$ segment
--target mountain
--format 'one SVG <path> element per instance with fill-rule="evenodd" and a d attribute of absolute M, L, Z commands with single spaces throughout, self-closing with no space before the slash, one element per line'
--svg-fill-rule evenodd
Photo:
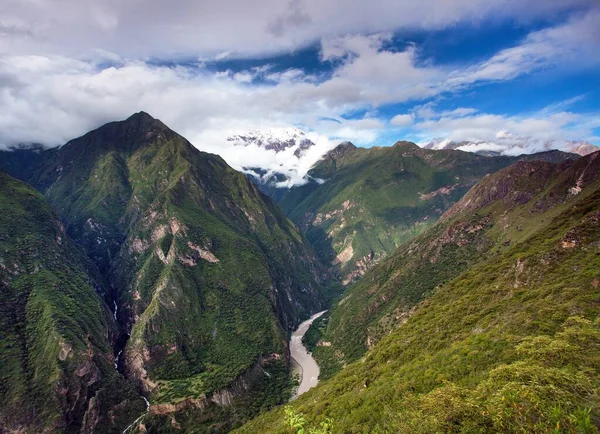
<path fill-rule="evenodd" d="M 253 145 L 268 150 L 272 150 L 278 153 L 293 149 L 293 155 L 299 158 L 309 149 L 316 145 L 306 135 L 306 133 L 294 127 L 288 128 L 276 128 L 263 131 L 259 130 L 255 130 L 243 135 L 234 135 L 227 138 L 227 141 L 232 142 L 239 146 L 248 146 Z"/>
<path fill-rule="evenodd" d="M 403 243 L 431 226 L 482 177 L 517 161 L 517 157 L 487 157 L 460 151 L 423 149 L 411 142 L 398 142 L 392 147 L 357 148 L 352 143 L 343 143 L 324 157 L 308 174 L 317 180 L 293 189 L 278 203 L 291 219 L 302 228 L 324 262 L 339 272 L 345 284 L 353 282 L 367 270 Z M 521 157 L 557 161 L 578 157 L 558 151 Z"/>
<path fill-rule="evenodd" d="M 520 162 L 482 179 L 430 229 L 405 245 L 365 275 L 334 308 L 325 335 L 315 348 L 328 348 L 346 364 L 341 371 L 300 398 L 285 410 L 281 408 L 259 417 L 235 432 L 283 432 L 292 424 L 314 429 L 323 423 L 335 432 L 596 432 L 600 422 L 600 316 L 600 152 L 559 165 L 542 162 Z M 348 342 L 328 341 L 345 322 L 368 325 L 368 329 L 353 329 L 359 337 Z M 347 340 L 353 336 L 342 332 Z"/>
<path fill-rule="evenodd" d="M 19 159 L 15 151 L 0 153 L 0 165 L 38 188 L 60 216 L 67 235 L 83 248 L 107 284 L 107 300 L 122 330 L 115 346 L 119 369 L 150 400 L 150 410 L 142 421 L 150 431 L 175 423 L 186 431 L 209 425 L 223 431 L 264 407 L 281 401 L 289 392 L 287 335 L 302 319 L 323 308 L 335 287 L 298 229 L 244 175 L 232 169 L 218 156 L 201 152 L 158 120 L 141 111 L 122 122 L 112 122 L 39 157 L 44 162 L 35 168 L 12 164 Z M 251 406 L 244 401 L 256 394 Z"/>
<path fill-rule="evenodd" d="M 105 291 L 102 279 L 82 251 L 70 241 L 61 222 L 41 195 L 30 187 L 0 171 L 0 201 L 2 208 L 0 215 L 0 424 L 2 432 L 78 432 L 80 427 L 94 427 L 100 432 L 111 432 L 115 426 L 124 427 L 143 411 L 145 404 L 133 387 L 114 368 L 113 344 L 117 337 L 117 329 L 112 314 L 101 295 Z"/>
<path fill-rule="evenodd" d="M 238 146 L 248 147 L 253 146 L 274 152 L 281 157 L 280 162 L 276 167 L 258 167 L 250 165 L 243 167 L 243 170 L 261 191 L 276 201 L 280 200 L 287 191 L 292 178 L 298 177 L 297 166 L 301 159 L 306 156 L 307 151 L 315 146 L 315 143 L 308 138 L 305 132 L 293 127 L 286 128 L 274 128 L 267 130 L 255 130 L 243 135 L 236 135 L 228 137 L 227 141 L 231 142 Z"/>
<path fill-rule="evenodd" d="M 568 152 L 577 154 L 583 156 L 600 150 L 600 148 L 586 141 L 570 141 L 541 143 L 526 138 L 516 139 L 511 135 L 506 135 L 499 134 L 495 141 L 453 141 L 449 139 L 437 139 L 423 145 L 423 148 L 427 149 L 448 150 L 448 149 L 468 151 L 488 156 L 509 155 L 516 155 L 527 151 L 527 149 L 542 149 L 549 150 L 558 148 Z"/>

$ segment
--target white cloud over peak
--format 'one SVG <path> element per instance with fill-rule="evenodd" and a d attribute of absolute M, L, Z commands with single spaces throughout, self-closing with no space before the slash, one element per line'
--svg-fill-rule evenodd
<path fill-rule="evenodd" d="M 502 152 L 508 155 L 539 152 L 551 149 L 571 150 L 573 143 L 592 139 L 592 131 L 600 126 L 600 116 L 596 113 L 582 115 L 566 111 L 548 112 L 549 107 L 527 116 L 519 115 L 511 116 L 478 112 L 469 108 L 460 108 L 455 110 L 431 114 L 427 119 L 421 119 L 415 123 L 415 128 L 423 134 L 420 145 L 424 145 L 432 141 L 437 143 L 436 148 L 442 148 L 450 142 L 471 142 L 459 148 L 465 151 L 491 151 Z"/>

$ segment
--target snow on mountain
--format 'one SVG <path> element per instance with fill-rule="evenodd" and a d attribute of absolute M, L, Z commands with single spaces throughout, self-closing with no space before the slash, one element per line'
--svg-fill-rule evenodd
<path fill-rule="evenodd" d="M 314 133 L 307 133 L 293 127 L 273 128 L 261 130 L 254 130 L 247 133 L 233 135 L 227 138 L 228 142 L 239 149 L 237 162 L 234 166 L 245 173 L 263 192 L 276 199 L 282 196 L 290 187 L 307 182 L 308 178 L 307 172 L 319 159 L 335 145 L 325 137 Z"/>
<path fill-rule="evenodd" d="M 234 144 L 244 146 L 255 145 L 268 150 L 273 150 L 278 153 L 294 147 L 294 155 L 299 158 L 310 148 L 316 144 L 308 138 L 305 132 L 293 127 L 287 128 L 273 128 L 263 131 L 259 130 L 255 130 L 243 135 L 235 135 L 228 138 L 228 142 L 234 142 Z"/>
<path fill-rule="evenodd" d="M 469 140 L 455 141 L 447 138 L 445 139 L 438 138 L 428 142 L 419 144 L 422 148 L 439 150 L 442 149 L 455 149 L 487 155 L 515 155 L 546 151 L 554 149 L 575 153 L 583 156 L 599 150 L 600 148 L 586 141 L 557 141 L 543 142 L 529 138 L 516 138 L 508 133 L 498 133 L 495 141 Z"/>

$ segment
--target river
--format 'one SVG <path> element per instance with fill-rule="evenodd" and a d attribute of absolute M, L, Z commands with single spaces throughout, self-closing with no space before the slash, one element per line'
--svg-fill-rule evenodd
<path fill-rule="evenodd" d="M 302 340 L 313 321 L 323 315 L 327 311 L 323 311 L 314 315 L 306 321 L 302 322 L 296 330 L 292 334 L 290 341 L 290 353 L 293 360 L 301 375 L 301 380 L 298 388 L 293 398 L 294 399 L 307 391 L 311 388 L 317 385 L 320 371 L 319 366 L 303 344 Z"/>

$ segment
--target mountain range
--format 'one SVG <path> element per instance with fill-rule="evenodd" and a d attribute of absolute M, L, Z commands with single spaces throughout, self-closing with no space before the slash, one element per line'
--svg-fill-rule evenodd
<path fill-rule="evenodd" d="M 529 149 L 541 149 L 545 151 L 557 148 L 583 156 L 600 150 L 598 147 L 586 141 L 577 141 L 549 142 L 541 143 L 528 138 L 517 138 L 507 133 L 499 133 L 494 141 L 477 140 L 455 141 L 448 139 L 437 139 L 421 145 L 427 149 L 457 149 L 477 153 L 481 155 L 493 156 L 504 155 L 514 155 L 523 153 Z"/>
<path fill-rule="evenodd" d="M 360 148 L 347 141 L 324 155 L 308 172 L 305 184 L 286 189 L 276 185 L 288 179 L 286 173 L 254 167 L 235 172 L 221 157 L 199 151 L 184 138 L 144 111 L 120 122 L 110 122 L 57 148 L 17 147 L 0 153 L 0 433 L 212 432 L 425 432 L 597 432 L 600 422 L 600 151 L 582 155 L 553 150 L 517 156 L 423 148 L 404 140 L 387 147 Z M 289 348 L 290 336 L 302 320 L 324 310 L 328 312 L 313 322 L 303 341 L 321 367 L 320 384 L 291 402 L 296 382 Z M 254 146 L 300 158 L 315 147 L 300 130 L 268 133 L 255 132 L 230 138 L 239 146 Z"/>
<path fill-rule="evenodd" d="M 238 146 L 249 146 L 253 145 L 268 150 L 272 150 L 277 153 L 289 150 L 293 151 L 293 155 L 299 158 L 309 149 L 316 145 L 307 137 L 305 132 L 293 127 L 285 128 L 265 130 L 255 130 L 246 134 L 234 135 L 227 138 L 227 141 L 235 143 Z"/>
<path fill-rule="evenodd" d="M 305 132 L 293 127 L 287 128 L 278 128 L 266 130 L 255 130 L 246 134 L 229 136 L 226 141 L 233 143 L 237 146 L 258 148 L 273 152 L 278 155 L 285 155 L 285 159 L 277 167 L 264 167 L 244 166 L 242 169 L 259 188 L 263 192 L 276 200 L 281 199 L 288 189 L 293 178 L 299 178 L 298 167 L 301 159 L 305 158 L 308 151 L 316 145 L 308 138 Z"/>

